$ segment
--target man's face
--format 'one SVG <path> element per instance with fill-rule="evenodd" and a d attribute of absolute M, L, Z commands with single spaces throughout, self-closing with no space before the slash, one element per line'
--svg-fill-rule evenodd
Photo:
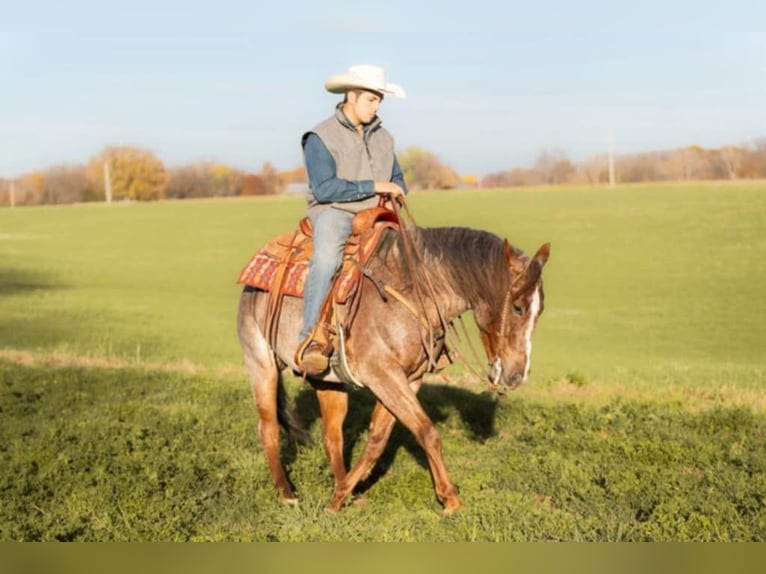
<path fill-rule="evenodd" d="M 371 122 L 376 115 L 382 101 L 382 95 L 375 92 L 364 90 L 353 90 L 348 93 L 347 100 L 351 114 L 347 113 L 347 117 L 355 123 L 367 124 Z"/>

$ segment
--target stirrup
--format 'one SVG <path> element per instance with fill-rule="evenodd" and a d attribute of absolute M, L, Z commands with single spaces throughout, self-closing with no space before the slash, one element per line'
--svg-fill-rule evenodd
<path fill-rule="evenodd" d="M 310 336 L 309 335 L 299 347 L 296 353 L 295 360 L 296 366 L 304 373 L 310 375 L 318 375 L 328 370 L 330 361 L 326 353 L 327 349 L 322 347 L 321 343 Z"/>

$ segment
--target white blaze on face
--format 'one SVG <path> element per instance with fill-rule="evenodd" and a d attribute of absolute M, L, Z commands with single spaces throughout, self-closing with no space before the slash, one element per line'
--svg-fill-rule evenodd
<path fill-rule="evenodd" d="M 526 363 L 524 373 L 523 380 L 527 380 L 531 366 L 532 338 L 536 320 L 540 310 L 540 291 L 538 286 L 533 295 L 530 304 L 528 321 L 526 326 L 525 335 L 526 357 Z"/>

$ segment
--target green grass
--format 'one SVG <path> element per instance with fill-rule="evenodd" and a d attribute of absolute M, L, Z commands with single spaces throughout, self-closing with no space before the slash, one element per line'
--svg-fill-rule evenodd
<path fill-rule="evenodd" d="M 535 369 L 551 372 L 578 370 L 590 377 L 613 375 L 616 369 L 653 367 L 659 364 L 705 367 L 727 365 L 760 368 L 766 309 L 766 238 L 761 229 L 766 217 L 765 186 L 676 186 L 620 189 L 571 189 L 422 193 L 411 196 L 411 207 L 420 225 L 466 225 L 494 231 L 530 253 L 545 241 L 552 241 L 552 256 L 546 271 L 546 312 L 536 339 Z M 198 365 L 219 366 L 239 363 L 239 353 L 232 327 L 239 288 L 234 282 L 240 269 L 267 239 L 294 226 L 305 209 L 301 198 L 270 198 L 248 201 L 191 201 L 128 205 L 25 208 L 0 210 L 0 348 L 159 362 L 191 362 Z"/>
<path fill-rule="evenodd" d="M 545 271 L 546 309 L 535 336 L 532 378 L 506 400 L 496 401 L 457 366 L 446 371 L 452 383 L 430 378 L 422 392 L 422 402 L 442 434 L 446 462 L 466 506 L 455 516 L 441 519 L 423 457 L 410 436 L 398 426 L 366 503 L 331 517 L 322 512 L 333 487 L 321 445 L 314 394 L 290 378 L 290 396 L 315 438 L 309 446 L 283 445 L 303 505 L 290 509 L 277 502 L 260 448 L 234 326 L 239 287 L 234 283 L 240 268 L 269 237 L 293 228 L 305 208 L 300 198 L 0 209 L 0 492 L 0 540 L 766 540 L 763 455 L 766 446 L 763 344 L 766 326 L 766 185 L 642 185 L 617 189 L 564 188 L 412 194 L 409 204 L 420 225 L 465 225 L 494 231 L 528 252 L 551 240 L 553 253 Z M 359 450 L 372 404 L 368 392 L 355 393 L 347 433 L 350 456 Z"/>
<path fill-rule="evenodd" d="M 446 461 L 465 505 L 458 514 L 442 519 L 422 453 L 409 434 L 398 426 L 363 506 L 349 506 L 336 516 L 324 513 L 333 486 L 319 435 L 318 407 L 312 390 L 291 385 L 292 397 L 312 434 L 308 447 L 283 446 L 302 499 L 301 507 L 288 507 L 277 500 L 258 442 L 254 414 L 240 381 L 157 371 L 71 367 L 48 369 L 7 364 L 2 367 L 1 479 L 0 536 L 3 540 L 88 541 L 194 540 L 325 541 L 659 541 L 763 541 L 766 536 L 764 497 L 766 490 L 766 420 L 746 407 L 719 407 L 685 413 L 683 404 L 656 404 L 616 397 L 598 407 L 587 402 L 546 404 L 525 399 L 497 402 L 491 396 L 451 386 L 425 385 L 421 400 L 443 435 Z M 373 402 L 366 392 L 358 391 L 346 429 L 357 453 Z"/>

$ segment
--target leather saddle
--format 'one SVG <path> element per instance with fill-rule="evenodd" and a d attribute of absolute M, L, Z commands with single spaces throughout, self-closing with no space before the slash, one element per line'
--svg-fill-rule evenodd
<path fill-rule="evenodd" d="M 246 285 L 281 296 L 286 295 L 302 298 L 310 258 L 313 252 L 312 231 L 311 221 L 306 217 L 300 221 L 297 229 L 273 238 L 258 252 L 252 258 L 240 273 L 237 282 Z M 345 303 L 355 292 L 362 278 L 362 268 L 373 255 L 384 231 L 390 228 L 397 229 L 399 224 L 396 214 L 385 207 L 374 207 L 362 211 L 355 215 L 352 221 L 352 235 L 348 238 L 344 250 L 342 265 L 335 278 L 331 291 L 337 303 Z"/>

